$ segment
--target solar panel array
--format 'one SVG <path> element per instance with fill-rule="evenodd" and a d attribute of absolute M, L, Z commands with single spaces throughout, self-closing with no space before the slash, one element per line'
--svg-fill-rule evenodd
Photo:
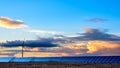
<path fill-rule="evenodd" d="M 12 58 L 0 58 L 0 62 L 75 62 L 88 63 L 120 63 L 120 56 L 82 56 L 80 57 L 30 57 L 16 58 L 12 57 L 14 58 L 10 57 Z"/>

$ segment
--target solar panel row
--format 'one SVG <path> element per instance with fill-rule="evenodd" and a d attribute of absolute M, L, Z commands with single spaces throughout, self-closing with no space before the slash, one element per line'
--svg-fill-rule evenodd
<path fill-rule="evenodd" d="M 36 57 L 31 57 L 17 58 L 0 58 L 0 62 L 76 62 L 89 63 L 120 63 L 120 56 L 84 56 L 80 57 L 41 57 L 37 58 L 39 57 L 34 58 Z"/>

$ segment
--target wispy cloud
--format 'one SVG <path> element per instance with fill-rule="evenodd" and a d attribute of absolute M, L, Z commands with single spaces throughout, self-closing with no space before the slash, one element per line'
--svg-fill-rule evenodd
<path fill-rule="evenodd" d="M 93 18 L 89 20 L 88 21 L 96 23 L 103 23 L 107 21 L 108 21 L 108 19 L 102 18 Z"/>
<path fill-rule="evenodd" d="M 93 28 L 85 28 L 83 29 L 87 32 L 83 33 L 76 33 L 81 36 L 73 37 L 70 39 L 81 40 L 105 40 L 118 41 L 120 40 L 120 36 L 114 34 L 110 34 L 105 31 L 107 30 L 101 30 Z"/>
<path fill-rule="evenodd" d="M 14 20 L 7 17 L 0 17 L 0 27 L 12 29 L 20 28 L 24 28 L 29 27 L 22 22 L 23 21 L 18 20 Z"/>
<path fill-rule="evenodd" d="M 30 30 L 28 31 L 33 33 L 40 34 L 52 34 L 53 35 L 65 33 L 63 32 L 53 31 L 41 30 Z"/>

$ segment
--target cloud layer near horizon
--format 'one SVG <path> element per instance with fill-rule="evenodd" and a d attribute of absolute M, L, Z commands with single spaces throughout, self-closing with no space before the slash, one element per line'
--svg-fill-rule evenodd
<path fill-rule="evenodd" d="M 29 27 L 22 22 L 23 21 L 17 20 L 13 20 L 9 18 L 5 17 L 0 17 L 0 27 L 12 29 L 20 28 L 24 28 Z"/>
<path fill-rule="evenodd" d="M 85 32 L 83 33 L 77 33 L 77 36 L 72 36 L 72 37 L 61 35 L 55 35 L 54 37 L 50 38 L 39 38 L 36 40 L 26 40 L 25 44 L 24 45 L 24 46 L 29 49 L 24 49 L 25 51 L 25 56 L 28 57 L 34 56 L 35 57 L 41 57 L 41 53 L 44 56 L 51 56 L 49 55 L 54 56 L 85 56 L 89 55 L 108 56 L 114 55 L 115 56 L 117 55 L 118 57 L 120 50 L 119 51 L 120 47 L 120 36 L 114 35 L 115 34 L 110 34 L 105 30 L 101 30 L 93 28 L 84 28 Z M 1 43 L 0 47 L 1 46 L 6 48 L 7 47 L 18 47 L 23 46 L 20 44 L 23 44 L 23 41 L 17 40 L 19 41 L 8 41 L 5 43 Z M 12 53 L 12 55 L 16 57 L 20 57 L 21 55 L 21 51 L 19 48 L 16 52 L 17 52 L 19 53 Z M 1 52 L 1 54 L 6 55 L 10 55 L 11 54 L 6 52 L 13 51 L 15 52 L 16 51 L 14 50 L 3 50 L 6 51 L 5 54 L 2 53 L 4 52 Z M 29 52 L 33 51 L 34 55 Z M 43 33 L 45 33 L 44 31 Z M 40 32 L 41 34 L 41 31 Z M 54 38 L 55 37 L 57 38 Z"/>
<path fill-rule="evenodd" d="M 108 41 L 96 40 L 93 40 L 89 41 L 79 41 L 72 43 L 63 44 L 59 44 L 59 46 L 51 46 L 53 45 L 49 46 L 51 45 L 47 46 L 41 45 L 39 47 L 37 46 L 38 47 L 33 46 L 35 47 L 30 47 L 29 45 L 29 48 L 26 44 L 27 47 L 24 48 L 24 53 L 25 51 L 24 57 L 43 57 L 47 56 L 45 57 L 56 56 L 90 56 L 88 55 L 95 56 L 118 56 L 120 55 L 119 51 L 120 53 L 120 41 Z M 19 45 L 17 50 L 17 47 L 15 51 L 15 47 L 14 49 L 6 49 L 6 50 L 4 49 L 4 51 L 2 50 L 3 48 L 1 49 L 3 52 L 0 52 L 4 55 L 7 55 L 8 54 L 9 56 L 11 51 L 12 52 L 14 53 L 11 53 L 11 55 L 15 56 L 16 57 L 21 57 L 21 48 Z M 34 55 L 32 54 L 33 52 L 34 54 Z M 4 52 L 5 54 L 3 54 Z"/>
<path fill-rule="evenodd" d="M 0 44 L 1 47 L 20 47 L 18 46 L 30 47 L 34 48 L 35 47 L 55 47 L 59 45 L 54 43 L 53 44 L 53 39 L 51 38 L 40 38 L 36 40 L 28 40 L 24 41 L 18 40 L 12 41 L 8 41 L 1 43 Z"/>
<path fill-rule="evenodd" d="M 53 47 L 49 48 L 48 46 L 48 48 L 44 47 L 37 48 L 33 48 L 29 47 L 31 48 L 28 47 L 24 48 L 24 57 L 34 57 L 32 56 L 37 57 L 44 57 L 59 56 L 119 56 L 120 54 L 119 55 L 120 49 L 119 51 L 120 47 L 120 41 L 108 41 L 94 40 L 95 41 L 79 41 L 75 43 L 63 44 L 62 44 L 58 47 Z M 17 53 L 13 53 L 13 56 L 17 57 L 21 57 L 21 51 L 19 50 L 18 52 L 14 51 Z M 85 42 L 89 43 L 87 44 L 85 44 Z M 7 51 L 10 52 L 10 50 Z M 5 53 L 7 53 L 6 51 Z M 33 53 L 35 54 L 32 54 Z"/>
<path fill-rule="evenodd" d="M 101 41 L 92 41 L 88 42 L 87 49 L 88 49 L 87 53 L 91 54 L 100 55 L 105 55 L 103 56 L 108 55 L 120 55 L 119 53 L 120 51 L 120 41 L 103 41 L 99 40 Z"/>

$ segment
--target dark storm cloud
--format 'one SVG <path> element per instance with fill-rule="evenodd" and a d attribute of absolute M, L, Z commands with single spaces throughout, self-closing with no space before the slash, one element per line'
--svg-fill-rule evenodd
<path fill-rule="evenodd" d="M 54 47 L 59 45 L 52 42 L 54 41 L 50 38 L 40 38 L 37 40 L 27 40 L 24 42 L 19 40 L 13 41 L 6 41 L 5 43 L 1 43 L 0 46 L 5 47 L 16 47 L 20 46 L 31 47 Z"/>

